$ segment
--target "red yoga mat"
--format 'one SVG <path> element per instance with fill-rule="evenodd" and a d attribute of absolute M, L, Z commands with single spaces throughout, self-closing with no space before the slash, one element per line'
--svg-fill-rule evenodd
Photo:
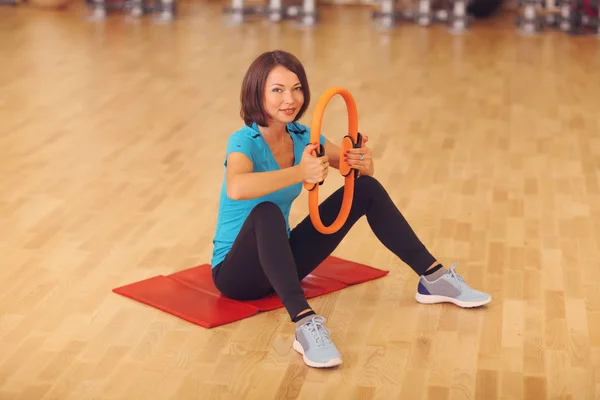
<path fill-rule="evenodd" d="M 284 307 L 276 293 L 254 301 L 238 301 L 223 297 L 213 284 L 210 264 L 205 264 L 200 266 L 174 273 L 166 276 L 160 275 L 113 289 L 113 292 L 140 302 L 206 328 L 210 328 L 241 320 L 263 311 L 268 311 Z M 376 279 L 387 275 L 389 271 L 379 270 L 366 265 L 330 256 L 300 283 L 307 298 L 313 298 L 337 291 L 349 286 Z"/>

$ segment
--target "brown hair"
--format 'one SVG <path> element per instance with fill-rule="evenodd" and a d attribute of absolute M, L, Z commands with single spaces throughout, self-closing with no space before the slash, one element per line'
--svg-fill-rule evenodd
<path fill-rule="evenodd" d="M 248 69 L 242 83 L 241 92 L 241 107 L 240 114 L 246 125 L 250 127 L 254 121 L 260 126 L 268 126 L 268 116 L 264 109 L 264 88 L 268 74 L 276 66 L 280 65 L 295 73 L 299 79 L 302 87 L 302 91 L 304 95 L 304 103 L 294 120 L 295 122 L 301 118 L 308 107 L 310 102 L 310 91 L 305 71 L 303 66 L 299 60 L 293 55 L 287 52 L 279 50 L 266 52 L 257 57 L 252 63 Z"/>

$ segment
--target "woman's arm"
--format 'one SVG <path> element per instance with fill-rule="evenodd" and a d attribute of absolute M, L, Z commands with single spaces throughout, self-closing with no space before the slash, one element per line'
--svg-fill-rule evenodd
<path fill-rule="evenodd" d="M 228 197 L 234 200 L 245 200 L 260 197 L 274 192 L 302 181 L 302 172 L 299 165 L 275 171 L 263 172 L 253 172 L 253 165 L 250 159 L 242 153 L 230 153 L 227 159 L 226 189 Z"/>
<path fill-rule="evenodd" d="M 253 163 L 246 155 L 240 152 L 231 152 L 227 158 L 226 185 L 227 196 L 234 200 L 245 200 L 264 196 L 289 186 L 305 181 L 309 183 L 317 183 L 326 178 L 329 164 L 327 161 L 327 156 L 316 158 L 309 153 L 317 146 L 312 145 L 305 148 L 301 162 L 298 165 L 279 170 L 266 172 L 253 172 Z"/>
<path fill-rule="evenodd" d="M 332 167 L 339 170 L 340 153 L 341 149 L 341 148 L 333 143 L 328 139 L 327 138 L 324 146 L 325 150 L 325 153 L 328 157 L 331 168 Z"/>
<path fill-rule="evenodd" d="M 366 144 L 368 140 L 368 136 L 363 136 L 364 147 L 360 149 L 351 149 L 347 155 L 346 153 L 347 162 L 349 162 L 350 166 L 360 171 L 360 174 L 364 176 L 374 176 L 374 165 L 372 157 L 372 152 L 370 148 L 366 147 Z M 341 148 L 330 141 L 326 138 L 325 149 L 325 153 L 329 158 L 330 165 L 339 170 L 340 160 L 340 154 Z M 363 153 L 363 160 L 360 160 L 360 154 Z"/>

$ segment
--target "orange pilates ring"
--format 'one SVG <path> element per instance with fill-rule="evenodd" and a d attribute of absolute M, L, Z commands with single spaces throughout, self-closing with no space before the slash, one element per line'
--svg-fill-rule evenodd
<path fill-rule="evenodd" d="M 348 133 L 342 140 L 340 154 L 339 170 L 341 175 L 345 177 L 344 192 L 341 208 L 335 221 L 329 226 L 325 226 L 321 220 L 319 210 L 318 187 L 324 183 L 315 184 L 304 182 L 304 188 L 309 191 L 309 215 L 314 226 L 320 233 L 327 234 L 331 234 L 335 233 L 345 224 L 351 209 L 354 191 L 354 182 L 358 175 L 358 170 L 351 167 L 348 163 L 344 161 L 346 150 L 353 148 L 359 148 L 363 147 L 362 135 L 358 131 L 358 113 L 355 101 L 349 91 L 340 87 L 332 87 L 323 93 L 316 104 L 312 119 L 310 143 L 319 143 L 318 151 L 312 151 L 312 155 L 320 157 L 324 155 L 324 147 L 320 143 L 321 126 L 325 110 L 328 104 L 334 96 L 339 95 L 345 100 L 348 116 Z"/>

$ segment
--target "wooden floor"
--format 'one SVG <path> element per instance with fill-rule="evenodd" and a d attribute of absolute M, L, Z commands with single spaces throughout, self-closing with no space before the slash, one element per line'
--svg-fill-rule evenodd
<path fill-rule="evenodd" d="M 368 9 L 324 10 L 322 26 L 310 31 L 258 22 L 240 27 L 226 25 L 220 16 L 221 3 L 182 5 L 180 20 L 170 25 L 131 22 L 116 15 L 103 23 L 85 22 L 77 9 L 62 13 L 0 7 L 0 255 L 0 399 L 153 399 L 570 399 L 600 399 L 600 44 L 597 38 L 548 33 L 535 38 L 519 37 L 510 18 L 478 25 L 466 36 L 452 36 L 442 27 L 423 29 L 408 25 L 387 33 L 371 27 Z M 365 221 L 360 221 L 334 254 L 391 271 L 387 277 L 310 301 L 325 317 L 345 361 L 338 370 L 308 369 L 291 347 L 294 330 L 284 309 L 266 313 L 239 322 L 208 330 L 110 292 L 112 288 L 155 275 L 170 273 L 210 261 L 226 139 L 243 124 L 238 115 L 239 83 L 249 63 L 259 52 L 277 47 L 294 52 L 306 64 L 315 100 L 328 86 L 341 85 L 353 92 L 359 108 L 361 130 L 370 136 L 378 175 L 427 247 L 447 265 L 456 261 L 470 284 L 494 295 L 490 307 L 468 311 L 449 305 L 422 306 L 414 301 L 417 277 L 377 241 Z M 340 141 L 345 129 L 345 104 L 338 98 L 328 107 L 323 130 L 333 139 Z M 292 211 L 292 225 L 305 216 L 307 205 L 305 192 Z M 323 197 L 343 182 L 333 175 L 322 188 Z"/>

